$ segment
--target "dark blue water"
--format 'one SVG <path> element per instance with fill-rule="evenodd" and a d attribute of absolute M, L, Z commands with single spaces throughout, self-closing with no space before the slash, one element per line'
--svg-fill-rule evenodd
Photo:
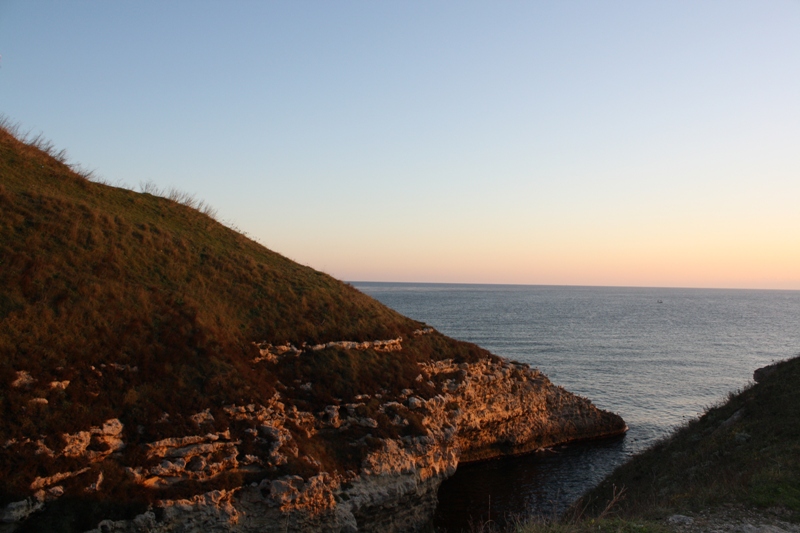
<path fill-rule="evenodd" d="M 725 399 L 727 393 L 748 385 L 754 369 L 800 353 L 800 291 L 523 286 L 381 283 L 355 282 L 353 286 L 403 314 L 426 323 L 448 336 L 473 342 L 501 356 L 520 361 L 544 371 L 553 382 L 590 399 L 600 407 L 621 414 L 631 429 L 624 438 L 606 442 L 569 446 L 528 456 L 461 467 L 440 489 L 436 525 L 451 532 L 491 519 L 502 522 L 505 517 L 557 514 L 626 459 L 670 432 L 673 428 Z"/>

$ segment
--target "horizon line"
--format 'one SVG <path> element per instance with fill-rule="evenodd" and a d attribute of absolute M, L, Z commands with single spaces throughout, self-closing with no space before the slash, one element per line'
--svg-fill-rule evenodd
<path fill-rule="evenodd" d="M 600 285 L 566 284 L 510 283 L 488 282 L 448 282 L 414 281 L 379 281 L 357 280 L 342 280 L 346 283 L 351 284 L 370 284 L 439 285 L 472 286 L 525 287 L 575 288 L 606 288 L 629 289 L 668 289 L 691 290 L 762 291 L 785 292 L 800 292 L 800 289 L 772 288 L 734 287 L 711 287 L 689 286 L 658 286 L 636 285 Z"/>

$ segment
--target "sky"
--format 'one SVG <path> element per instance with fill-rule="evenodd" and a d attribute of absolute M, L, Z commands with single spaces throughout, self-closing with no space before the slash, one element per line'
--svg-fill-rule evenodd
<path fill-rule="evenodd" d="M 621 1 L 517 2 L 431 1 L 139 2 L 0 0 L 0 111 L 27 131 L 43 134 L 78 163 L 114 185 L 137 189 L 146 182 L 191 193 L 217 208 L 219 219 L 285 256 L 345 280 L 578 285 L 800 289 L 800 1 Z"/>

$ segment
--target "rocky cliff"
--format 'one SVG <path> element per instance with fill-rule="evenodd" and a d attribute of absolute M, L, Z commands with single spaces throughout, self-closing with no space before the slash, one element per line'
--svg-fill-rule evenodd
<path fill-rule="evenodd" d="M 454 473 L 459 463 L 522 453 L 569 441 L 616 435 L 628 429 L 620 417 L 597 409 L 588 401 L 552 384 L 543 374 L 525 365 L 491 357 L 469 363 L 445 359 L 418 365 L 417 389 L 409 388 L 393 398 L 359 394 L 357 402 L 329 405 L 317 412 L 306 412 L 287 406 L 280 392 L 258 404 L 224 406 L 224 411 L 234 424 L 223 432 L 206 432 L 139 445 L 138 462 L 125 467 L 127 475 L 142 488 L 154 489 L 192 482 L 202 483 L 225 475 L 251 473 L 255 480 L 234 487 L 198 493 L 185 498 L 155 500 L 150 509 L 130 520 L 102 520 L 94 531 L 414 531 L 426 523 L 434 512 L 439 483 Z M 125 448 L 120 420 L 110 419 L 101 426 L 62 436 L 60 449 L 52 449 L 40 442 L 6 442 L 5 448 L 36 446 L 36 452 L 52 459 L 70 457 L 75 469 L 32 480 L 30 487 L 33 496 L 6 506 L 3 521 L 17 524 L 63 494 L 65 481 L 84 484 L 84 492 L 102 491 L 104 461 Z M 352 446 L 365 446 L 368 450 L 357 469 L 342 472 L 318 470 L 307 476 L 292 474 L 274 477 L 275 469 L 295 457 L 311 465 L 321 465 L 321 459 L 308 452 L 300 455 L 297 438 L 343 439 L 355 427 L 363 434 Z M 418 434 L 378 438 L 382 423 L 403 429 L 416 422 Z M 309 351 L 262 349 L 260 360 L 282 357 L 304 357 Z M 214 421 L 209 410 L 192 415 L 198 431 Z M 402 338 L 378 346 L 392 346 L 397 355 L 402 355 Z M 259 456 L 246 453 L 257 442 L 269 452 Z M 419 335 L 440 335 L 428 329 L 415 332 Z M 21 374 L 18 380 L 35 379 Z M 362 346 L 348 346 L 341 349 L 358 349 Z M 246 429 L 231 432 L 232 426 Z"/>

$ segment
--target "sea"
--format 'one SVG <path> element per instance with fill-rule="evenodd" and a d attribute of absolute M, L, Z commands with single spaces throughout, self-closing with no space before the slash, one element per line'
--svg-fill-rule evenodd
<path fill-rule="evenodd" d="M 529 455 L 460 466 L 455 475 L 442 484 L 433 528 L 438 532 L 475 531 L 489 523 L 499 526 L 533 517 L 555 517 L 619 465 L 737 391 L 751 384 L 754 369 L 800 354 L 800 291 L 504 285 L 351 282 L 356 288 L 406 316 L 425 323 L 448 336 L 478 344 L 496 354 L 540 369 L 556 384 L 592 400 L 596 406 L 620 414 L 630 428 L 626 436 L 601 441 L 562 446 Z"/>

